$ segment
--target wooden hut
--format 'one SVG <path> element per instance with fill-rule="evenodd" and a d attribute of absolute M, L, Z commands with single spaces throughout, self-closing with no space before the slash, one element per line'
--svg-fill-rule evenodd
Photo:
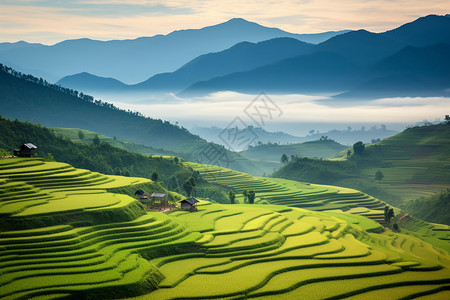
<path fill-rule="evenodd" d="M 166 203 L 168 199 L 168 194 L 164 193 L 152 193 L 150 196 L 150 197 L 152 201 L 153 202 Z"/>
<path fill-rule="evenodd" d="M 142 203 L 144 204 L 148 204 L 148 194 L 147 194 L 142 190 L 140 189 L 135 192 L 135 196 L 136 195 L 138 200 Z"/>
<path fill-rule="evenodd" d="M 199 201 L 197 199 L 193 198 L 189 198 L 181 201 L 179 201 L 181 209 L 189 210 L 192 211 L 196 211 L 197 209 L 196 205 Z"/>
<path fill-rule="evenodd" d="M 32 157 L 35 155 L 37 147 L 33 144 L 31 143 L 27 143 L 20 146 L 19 149 L 14 149 L 14 154 L 15 156 L 24 157 Z"/>

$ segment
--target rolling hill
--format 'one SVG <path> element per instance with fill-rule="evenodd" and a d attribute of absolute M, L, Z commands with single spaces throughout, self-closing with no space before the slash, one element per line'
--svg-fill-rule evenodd
<path fill-rule="evenodd" d="M 269 28 L 243 19 L 235 18 L 223 23 L 198 29 L 177 30 L 166 35 L 158 35 L 150 37 L 142 37 L 130 40 L 119 40 L 103 41 L 87 39 L 67 40 L 50 46 L 39 44 L 30 44 L 22 42 L 12 44 L 8 43 L 0 44 L 0 63 L 11 65 L 19 71 L 25 73 L 30 73 L 35 76 L 45 78 L 53 83 L 68 75 L 86 72 L 102 77 L 111 77 L 129 84 L 143 81 L 156 74 L 174 71 L 189 61 L 203 54 L 221 51 L 243 41 L 256 42 L 267 40 L 279 37 L 289 37 L 310 42 L 320 42 L 342 32 L 330 32 L 321 34 L 301 35 L 286 32 L 276 28 Z"/>
<path fill-rule="evenodd" d="M 330 158 L 348 147 L 340 144 L 332 140 L 319 140 L 315 141 L 285 145 L 273 144 L 264 144 L 251 147 L 239 153 L 245 157 L 261 160 L 280 162 L 281 155 L 285 154 L 289 157 L 294 156 L 324 158 Z"/>
<path fill-rule="evenodd" d="M 397 206 L 420 197 L 426 197 L 439 193 L 450 186 L 448 155 L 449 151 L 450 125 L 433 125 L 410 128 L 398 134 L 366 147 L 362 155 L 353 155 L 348 159 L 336 161 L 324 161 L 302 158 L 289 163 L 273 174 L 273 176 L 287 179 L 344 186 L 361 190 Z M 375 173 L 379 170 L 384 176 L 380 182 L 375 182 Z M 432 219 L 426 219 L 432 222 L 443 222 L 442 220 Z"/>
<path fill-rule="evenodd" d="M 130 185 L 135 187 L 150 182 L 136 178 L 110 177 L 99 174 L 94 174 L 59 163 L 43 163 L 39 159 L 0 159 L 0 212 L 2 216 L 0 239 L 3 248 L 0 257 L 1 272 L 0 297 L 11 299 L 36 298 L 123 298 L 138 297 L 155 299 L 202 298 L 232 298 L 305 297 L 309 298 L 388 297 L 416 297 L 420 296 L 443 297 L 448 296 L 450 256 L 447 252 L 410 235 L 392 232 L 374 233 L 380 229 L 379 225 L 361 216 L 335 213 L 315 212 L 297 208 L 275 205 L 222 205 L 200 200 L 197 213 L 177 209 L 168 213 L 148 212 L 133 198 L 104 190 Z"/>

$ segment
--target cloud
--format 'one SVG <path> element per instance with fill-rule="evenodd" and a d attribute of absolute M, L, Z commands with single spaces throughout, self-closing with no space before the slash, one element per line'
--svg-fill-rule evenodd
<path fill-rule="evenodd" d="M 272 126 L 283 123 L 298 124 L 312 123 L 317 124 L 342 124 L 346 126 L 352 124 L 390 124 L 394 123 L 411 124 L 427 119 L 432 120 L 443 117 L 443 112 L 450 111 L 450 98 L 435 97 L 429 98 L 403 98 L 381 99 L 372 101 L 358 102 L 346 107 L 334 105 L 331 101 L 322 102 L 321 97 L 305 95 L 269 95 L 269 97 L 283 112 L 281 116 L 272 118 L 266 122 Z M 232 92 L 222 92 L 200 98 L 188 99 L 181 99 L 174 97 L 173 101 L 165 103 L 135 104 L 115 102 L 116 105 L 122 108 L 138 111 L 150 117 L 157 118 L 174 122 L 179 121 L 185 124 L 209 126 L 225 126 L 237 117 L 241 118 L 249 125 L 254 125 L 243 110 L 255 99 L 256 95 L 241 94 Z M 186 112 L 196 112 L 191 114 Z"/>

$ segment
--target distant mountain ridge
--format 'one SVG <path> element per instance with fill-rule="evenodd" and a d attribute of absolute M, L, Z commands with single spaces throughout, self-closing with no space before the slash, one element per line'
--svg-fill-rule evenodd
<path fill-rule="evenodd" d="M 441 16 L 430 15 L 387 32 L 376 34 L 363 30 L 355 31 L 336 36 L 314 47 L 310 52 L 247 71 L 233 73 L 194 84 L 178 95 L 186 97 L 203 95 L 220 91 L 233 91 L 251 93 L 263 90 L 268 93 L 331 93 L 351 96 L 355 88 L 360 98 L 372 98 L 377 96 L 374 92 L 386 89 L 382 96 L 413 96 L 417 93 L 422 96 L 450 96 L 450 75 L 440 67 L 430 68 L 430 64 L 437 67 L 439 58 L 444 69 L 450 64 L 450 56 L 442 54 L 447 52 L 450 41 L 450 18 Z M 386 65 L 386 60 L 393 63 Z"/>
<path fill-rule="evenodd" d="M 230 48 L 223 51 L 201 55 L 181 67 L 174 72 L 158 74 L 142 82 L 135 85 L 127 85 L 110 78 L 103 78 L 86 73 L 82 73 L 64 77 L 56 83 L 67 87 L 93 93 L 99 91 L 113 91 L 117 90 L 130 92 L 143 90 L 148 91 L 177 92 L 199 81 L 205 80 L 237 71 L 247 71 L 259 66 L 276 62 L 282 59 L 305 53 L 311 49 L 314 45 L 305 43 L 293 38 L 277 38 L 256 43 L 244 42 L 239 43 Z"/>
<path fill-rule="evenodd" d="M 155 74 L 174 71 L 186 63 L 202 54 L 221 51 L 243 41 L 258 42 L 279 37 L 289 37 L 310 42 L 319 42 L 346 31 L 338 32 L 332 32 L 307 35 L 300 35 L 283 31 L 279 29 L 266 27 L 243 19 L 235 18 L 223 23 L 198 29 L 191 29 L 175 31 L 167 35 L 158 35 L 151 37 L 143 37 L 131 40 L 122 40 L 102 41 L 86 39 L 67 40 L 50 46 L 20 42 L 15 44 L 7 43 L 0 44 L 0 63 L 15 66 L 18 71 L 45 78 L 50 81 L 54 82 L 70 74 L 75 74 L 86 72 L 102 77 L 111 77 L 129 84 L 143 81 Z"/>

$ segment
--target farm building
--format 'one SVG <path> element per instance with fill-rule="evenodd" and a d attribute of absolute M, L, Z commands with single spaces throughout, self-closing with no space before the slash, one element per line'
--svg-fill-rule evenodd
<path fill-rule="evenodd" d="M 181 201 L 179 201 L 181 209 L 189 210 L 191 211 L 195 211 L 197 210 L 196 203 L 200 202 L 197 199 L 193 198 L 189 198 Z"/>
<path fill-rule="evenodd" d="M 134 194 L 138 197 L 137 198 L 140 202 L 144 204 L 148 204 L 148 194 L 146 194 L 143 190 L 139 189 L 141 190 L 137 190 Z"/>
<path fill-rule="evenodd" d="M 168 194 L 162 193 L 152 193 L 150 196 L 152 201 L 155 202 L 155 201 L 160 202 L 164 202 L 168 200 Z"/>
<path fill-rule="evenodd" d="M 33 144 L 31 143 L 27 143 L 20 146 L 19 149 L 14 149 L 14 154 L 15 156 L 24 157 L 32 157 L 35 155 L 37 147 Z"/>

